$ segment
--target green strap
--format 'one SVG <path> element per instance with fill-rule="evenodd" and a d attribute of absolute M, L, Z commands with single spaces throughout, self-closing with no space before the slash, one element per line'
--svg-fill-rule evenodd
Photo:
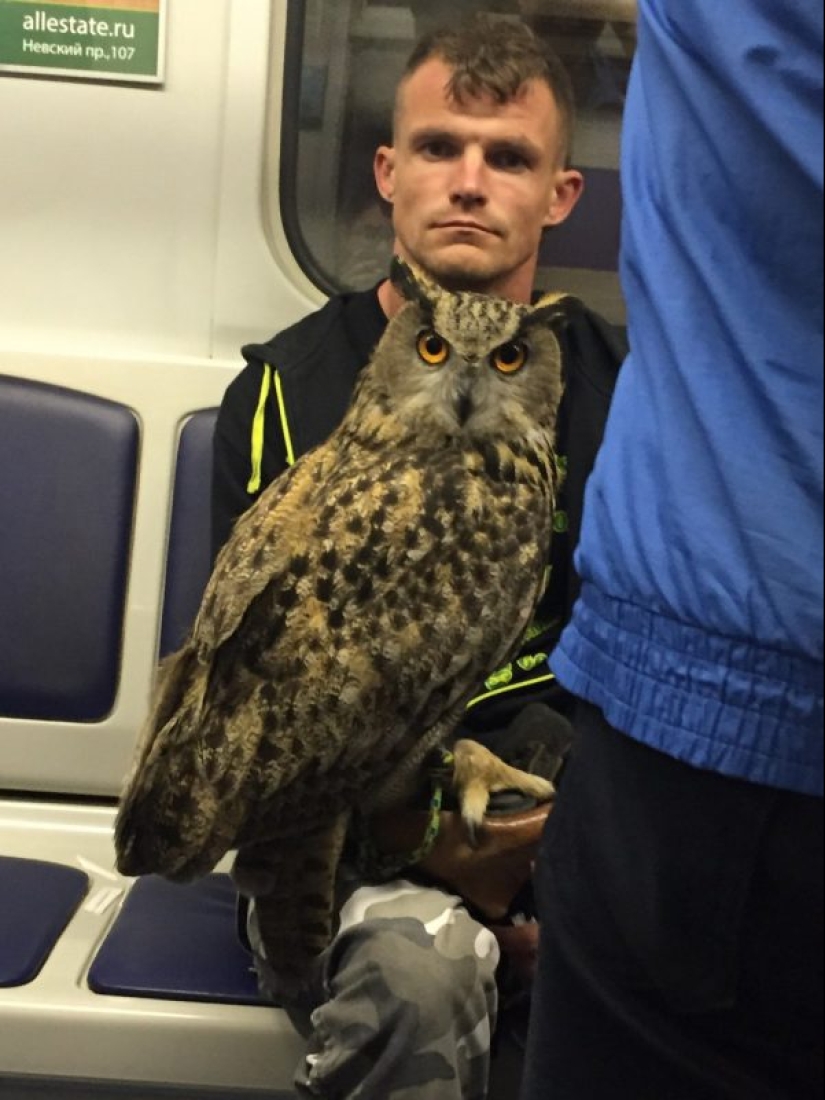
<path fill-rule="evenodd" d="M 258 493 L 262 486 L 262 470 L 267 402 L 274 384 L 285 448 L 287 465 L 291 467 L 295 464 L 295 453 L 287 416 L 282 384 L 279 373 L 269 364 L 264 364 L 262 379 L 258 402 L 252 423 L 251 436 L 251 474 L 247 487 L 247 492 L 254 495 Z"/>
<path fill-rule="evenodd" d="M 285 446 L 287 465 L 291 467 L 295 464 L 296 459 L 290 430 L 287 416 L 280 373 L 275 372 L 275 379 L 276 393 L 279 409 L 280 420 Z"/>
<path fill-rule="evenodd" d="M 431 794 L 428 823 L 422 842 L 413 852 L 389 855 L 378 851 L 371 837 L 368 822 L 358 814 L 355 819 L 356 846 L 354 856 L 356 867 L 362 876 L 369 880 L 384 881 L 397 877 L 403 871 L 420 863 L 431 853 L 440 834 L 441 816 L 446 782 L 451 774 L 454 762 L 453 754 L 442 749 L 440 766 L 431 772 Z"/>
<path fill-rule="evenodd" d="M 250 494 L 257 494 L 261 488 L 266 405 L 271 390 L 273 370 L 268 363 L 264 367 L 258 403 L 252 423 L 251 438 L 251 474 L 246 491 Z"/>
<path fill-rule="evenodd" d="M 534 687 L 554 681 L 557 677 L 551 672 L 533 679 L 517 681 L 498 689 L 488 691 L 470 701 L 465 709 L 469 710 L 477 706 L 481 703 L 492 698 L 530 687 Z"/>

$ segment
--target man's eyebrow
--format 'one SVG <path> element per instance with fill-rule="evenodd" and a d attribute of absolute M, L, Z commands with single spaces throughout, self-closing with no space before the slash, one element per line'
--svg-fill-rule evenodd
<path fill-rule="evenodd" d="M 522 156 L 525 160 L 532 162 L 540 160 L 542 153 L 542 148 L 536 143 L 525 137 L 516 136 L 491 139 L 486 145 L 490 150 L 512 152 Z"/>
<path fill-rule="evenodd" d="M 446 128 L 430 126 L 417 129 L 413 129 L 410 133 L 409 138 L 410 144 L 419 145 L 427 144 L 431 142 L 446 142 L 459 143 L 463 141 L 460 136 Z"/>
<path fill-rule="evenodd" d="M 542 148 L 535 142 L 526 137 L 516 135 L 511 137 L 499 136 L 482 137 L 481 141 L 487 151 L 509 151 L 520 155 L 530 162 L 541 160 Z M 409 139 L 410 145 L 419 146 L 440 142 L 462 145 L 469 140 L 466 135 L 445 127 L 427 126 L 411 130 Z"/>

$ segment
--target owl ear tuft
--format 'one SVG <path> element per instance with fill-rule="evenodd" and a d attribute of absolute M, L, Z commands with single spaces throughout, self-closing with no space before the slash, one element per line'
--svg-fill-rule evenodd
<path fill-rule="evenodd" d="M 429 314 L 433 312 L 439 289 L 424 274 L 420 269 L 395 256 L 392 262 L 390 274 L 391 281 L 396 288 L 408 301 L 416 303 L 423 307 Z"/>
<path fill-rule="evenodd" d="M 555 293 L 544 296 L 535 303 L 524 320 L 523 327 L 532 327 L 536 325 L 545 325 L 556 331 L 564 326 L 571 318 L 572 312 L 583 307 L 581 301 L 572 295 L 561 293 Z"/>

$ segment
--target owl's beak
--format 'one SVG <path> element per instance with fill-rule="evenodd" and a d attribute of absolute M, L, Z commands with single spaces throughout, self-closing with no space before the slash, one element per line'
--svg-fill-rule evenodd
<path fill-rule="evenodd" d="M 466 384 L 457 391 L 455 403 L 456 416 L 461 427 L 465 425 L 474 411 L 474 401 L 470 388 Z"/>
<path fill-rule="evenodd" d="M 464 428 L 478 406 L 479 356 L 468 350 L 465 354 L 465 363 L 460 366 L 454 377 L 455 394 L 454 407 L 459 426 Z"/>

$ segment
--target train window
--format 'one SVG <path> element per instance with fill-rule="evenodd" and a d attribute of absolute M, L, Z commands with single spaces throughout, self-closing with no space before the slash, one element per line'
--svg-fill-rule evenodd
<path fill-rule="evenodd" d="M 618 164 L 621 115 L 635 43 L 636 0 L 453 0 L 446 8 L 441 0 L 289 0 L 280 179 L 268 183 L 280 196 L 281 216 L 291 248 L 308 275 L 325 293 L 368 286 L 386 274 L 392 239 L 389 209 L 376 194 L 372 171 L 373 151 L 389 140 L 395 87 L 416 38 L 444 20 L 467 12 L 486 11 L 523 18 L 550 42 L 567 66 L 576 91 L 578 115 L 573 161 L 586 175 L 585 195 L 567 224 L 548 233 L 541 252 L 540 286 L 576 293 L 609 318 L 622 322 L 624 311 L 616 272 L 620 215 Z"/>

